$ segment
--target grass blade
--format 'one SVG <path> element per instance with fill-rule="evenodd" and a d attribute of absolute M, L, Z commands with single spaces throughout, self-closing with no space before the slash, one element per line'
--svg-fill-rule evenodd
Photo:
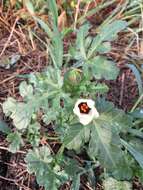
<path fill-rule="evenodd" d="M 141 97 L 142 92 L 143 94 L 143 89 L 141 76 L 138 70 L 135 65 L 131 64 L 127 64 L 127 66 L 131 69 L 134 74 L 138 85 L 139 94 Z"/>
<path fill-rule="evenodd" d="M 143 167 L 143 155 L 135 149 L 128 143 L 122 139 L 121 138 L 121 142 L 123 146 L 125 146 L 130 153 L 139 164 L 142 169 Z"/>

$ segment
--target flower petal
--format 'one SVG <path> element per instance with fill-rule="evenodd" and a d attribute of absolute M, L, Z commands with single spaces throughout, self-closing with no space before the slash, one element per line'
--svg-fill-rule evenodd
<path fill-rule="evenodd" d="M 93 111 L 95 119 L 96 118 L 100 117 L 99 116 L 99 113 L 95 107 L 94 107 L 92 111 Z"/>
<path fill-rule="evenodd" d="M 79 118 L 80 123 L 84 124 L 82 125 L 86 125 L 88 124 L 95 118 L 99 117 L 99 114 L 95 107 L 94 108 L 95 102 L 93 100 L 89 99 L 78 99 L 76 103 L 75 104 L 73 111 Z M 84 103 L 82 102 L 86 102 L 90 109 L 91 109 L 88 114 L 82 113 L 80 112 L 79 105 L 80 103 Z"/>
<path fill-rule="evenodd" d="M 93 117 L 92 118 L 91 116 L 87 118 L 83 117 L 79 117 L 79 120 L 81 124 L 86 125 L 90 123 L 92 121 Z"/>
<path fill-rule="evenodd" d="M 94 107 L 95 103 L 94 101 L 90 99 L 86 99 L 86 101 L 89 107 L 92 108 Z"/>

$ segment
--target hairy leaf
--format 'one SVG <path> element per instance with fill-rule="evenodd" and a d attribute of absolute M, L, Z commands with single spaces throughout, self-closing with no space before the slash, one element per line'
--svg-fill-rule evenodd
<path fill-rule="evenodd" d="M 33 95 L 33 89 L 32 85 L 29 85 L 25 82 L 27 81 L 24 81 L 20 83 L 19 90 L 21 96 L 24 97 L 28 97 Z"/>
<path fill-rule="evenodd" d="M 24 0 L 24 5 L 25 3 L 26 7 L 30 13 L 30 14 L 34 15 L 34 11 L 35 13 L 34 8 L 32 2 L 29 0 Z"/>
<path fill-rule="evenodd" d="M 14 98 L 10 97 L 9 96 L 5 102 L 4 102 L 2 106 L 3 109 L 3 113 L 4 112 L 6 116 L 10 116 L 12 112 L 15 112 L 16 110 L 16 100 Z"/>
<path fill-rule="evenodd" d="M 51 11 L 54 22 L 54 25 L 57 26 L 58 22 L 58 11 L 57 7 L 56 2 L 55 0 L 48 0 L 49 6 L 50 11 Z"/>
<path fill-rule="evenodd" d="M 100 56 L 96 56 L 93 60 L 88 61 L 86 64 L 89 69 L 90 70 L 91 70 L 92 75 L 97 79 L 101 79 L 103 78 L 107 80 L 115 80 L 117 77 L 119 73 L 119 69 L 116 66 L 114 62 L 110 61 L 105 58 Z"/>
<path fill-rule="evenodd" d="M 109 24 L 109 23 L 105 25 L 104 25 L 103 29 L 101 26 L 101 29 L 98 34 L 93 41 L 87 55 L 88 59 L 92 57 L 94 52 L 97 51 L 97 50 L 101 44 L 101 43 L 105 41 L 109 41 L 112 40 L 113 37 L 117 35 L 117 33 L 121 31 L 127 27 L 127 22 L 119 20 L 117 20 L 113 21 L 113 22 Z"/>
<path fill-rule="evenodd" d="M 127 66 L 131 69 L 135 76 L 137 84 L 138 84 L 139 95 L 141 96 L 143 92 L 143 88 L 142 79 L 141 75 L 139 71 L 136 67 L 135 65 L 131 64 L 127 64 Z"/>
<path fill-rule="evenodd" d="M 137 150 L 131 145 L 122 139 L 121 141 L 122 143 L 127 149 L 130 153 L 135 159 L 139 164 L 142 169 L 143 169 L 143 152 L 140 152 Z"/>
<path fill-rule="evenodd" d="M 102 43 L 97 49 L 97 52 L 102 53 L 100 54 L 105 53 L 109 53 L 111 50 L 111 46 L 110 42 L 106 42 Z"/>
<path fill-rule="evenodd" d="M 86 60 L 86 54 L 85 43 L 85 39 L 88 33 L 89 28 L 89 24 L 84 24 L 84 25 L 80 27 L 79 31 L 77 32 L 77 36 L 76 45 L 77 49 L 79 49 L 81 54 L 84 60 L 85 58 Z"/>
<path fill-rule="evenodd" d="M 105 128 L 102 122 L 96 121 L 95 124 L 96 125 L 92 127 L 91 132 L 91 139 L 89 145 L 89 154 L 91 158 L 97 157 L 98 159 L 104 167 L 109 168 L 107 169 L 116 168 L 117 166 L 119 161 L 122 154 L 120 149 L 118 145 L 119 145 L 120 141 L 119 136 L 113 133 L 112 134 L 112 130 L 110 124 L 107 123 L 109 121 L 106 121 L 106 125 Z M 116 140 L 112 139 L 115 138 Z M 117 142 L 114 142 L 115 141 Z"/>
<path fill-rule="evenodd" d="M 25 103 L 19 102 L 21 103 L 16 102 L 16 100 L 12 98 L 8 98 L 3 104 L 3 110 L 6 115 L 10 116 L 13 120 L 14 125 L 19 129 L 25 129 L 28 125 L 30 123 L 32 112 L 33 114 L 33 110 L 30 104 L 28 107 Z"/>
<path fill-rule="evenodd" d="M 108 178 L 103 181 L 103 185 L 105 190 L 132 190 L 132 186 L 131 183 L 130 183 L 126 181 L 117 181 L 116 179 L 109 177 L 111 178 Z"/>
<path fill-rule="evenodd" d="M 41 27 L 47 34 L 51 39 L 53 38 L 53 34 L 49 26 L 47 25 L 49 24 L 47 24 L 42 20 L 34 16 L 33 18 L 36 20 Z"/>
<path fill-rule="evenodd" d="M 28 140 L 33 146 L 34 147 L 38 146 L 40 141 L 40 130 L 39 132 L 40 128 L 40 124 L 37 122 L 34 123 L 29 125 L 27 134 L 27 138 Z"/>
<path fill-rule="evenodd" d="M 143 119 L 143 108 L 138 108 L 129 114 L 131 114 L 131 116 L 135 117 L 133 118 Z"/>
<path fill-rule="evenodd" d="M 57 190 L 62 180 L 67 180 L 66 174 L 64 173 L 58 165 L 54 166 L 52 156 L 48 147 L 44 146 L 38 149 L 30 150 L 29 151 L 25 159 L 25 160 L 27 164 L 28 171 L 35 174 L 38 184 L 45 187 L 45 190 L 50 190 L 48 189 Z"/>
<path fill-rule="evenodd" d="M 21 134 L 17 132 L 13 132 L 15 133 L 10 133 L 7 137 L 8 142 L 10 142 L 9 149 L 10 152 L 15 153 L 19 150 L 21 145 L 23 145 L 23 141 L 21 137 Z"/>
<path fill-rule="evenodd" d="M 82 145 L 89 140 L 90 130 L 89 126 L 87 127 L 88 126 L 84 126 L 80 124 L 77 124 L 70 126 L 66 134 L 65 135 L 63 142 L 68 149 L 72 149 L 79 150 Z"/>
<path fill-rule="evenodd" d="M 132 126 L 132 122 L 131 118 L 126 115 L 125 114 L 122 110 L 116 109 L 113 106 L 113 105 L 108 102 L 106 104 L 105 100 L 103 105 L 104 109 L 102 110 L 102 100 L 100 105 L 101 107 L 99 110 L 104 111 L 103 113 L 100 113 L 100 117 L 93 121 L 94 124 L 91 129 L 91 138 L 89 142 L 89 147 L 88 151 L 89 155 L 93 158 L 97 158 L 104 167 L 108 170 L 112 172 L 112 174 L 121 179 L 123 178 L 123 174 L 121 170 L 116 173 L 113 174 L 114 170 L 118 170 L 119 165 L 122 165 L 122 168 L 126 168 L 126 171 L 130 171 L 130 168 L 126 167 L 127 163 L 124 159 L 125 159 L 125 155 L 124 155 L 122 150 L 121 149 L 120 133 L 126 133 L 131 126 Z M 96 105 L 98 111 L 98 105 L 97 106 Z M 130 176 L 127 177 L 130 178 Z"/>

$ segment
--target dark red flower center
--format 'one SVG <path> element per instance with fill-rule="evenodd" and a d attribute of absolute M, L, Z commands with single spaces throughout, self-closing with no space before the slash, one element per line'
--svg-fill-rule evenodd
<path fill-rule="evenodd" d="M 80 112 L 81 113 L 88 114 L 90 112 L 91 108 L 90 109 L 86 102 L 82 102 L 78 105 Z"/>

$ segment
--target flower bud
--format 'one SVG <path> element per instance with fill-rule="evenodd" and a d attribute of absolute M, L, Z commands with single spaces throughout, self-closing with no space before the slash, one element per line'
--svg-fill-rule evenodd
<path fill-rule="evenodd" d="M 77 88 L 79 85 L 82 79 L 82 74 L 80 70 L 78 69 L 74 69 L 76 68 L 72 69 L 71 69 L 65 73 L 64 78 L 64 85 L 65 89 L 69 91 L 69 90 L 73 90 Z"/>

